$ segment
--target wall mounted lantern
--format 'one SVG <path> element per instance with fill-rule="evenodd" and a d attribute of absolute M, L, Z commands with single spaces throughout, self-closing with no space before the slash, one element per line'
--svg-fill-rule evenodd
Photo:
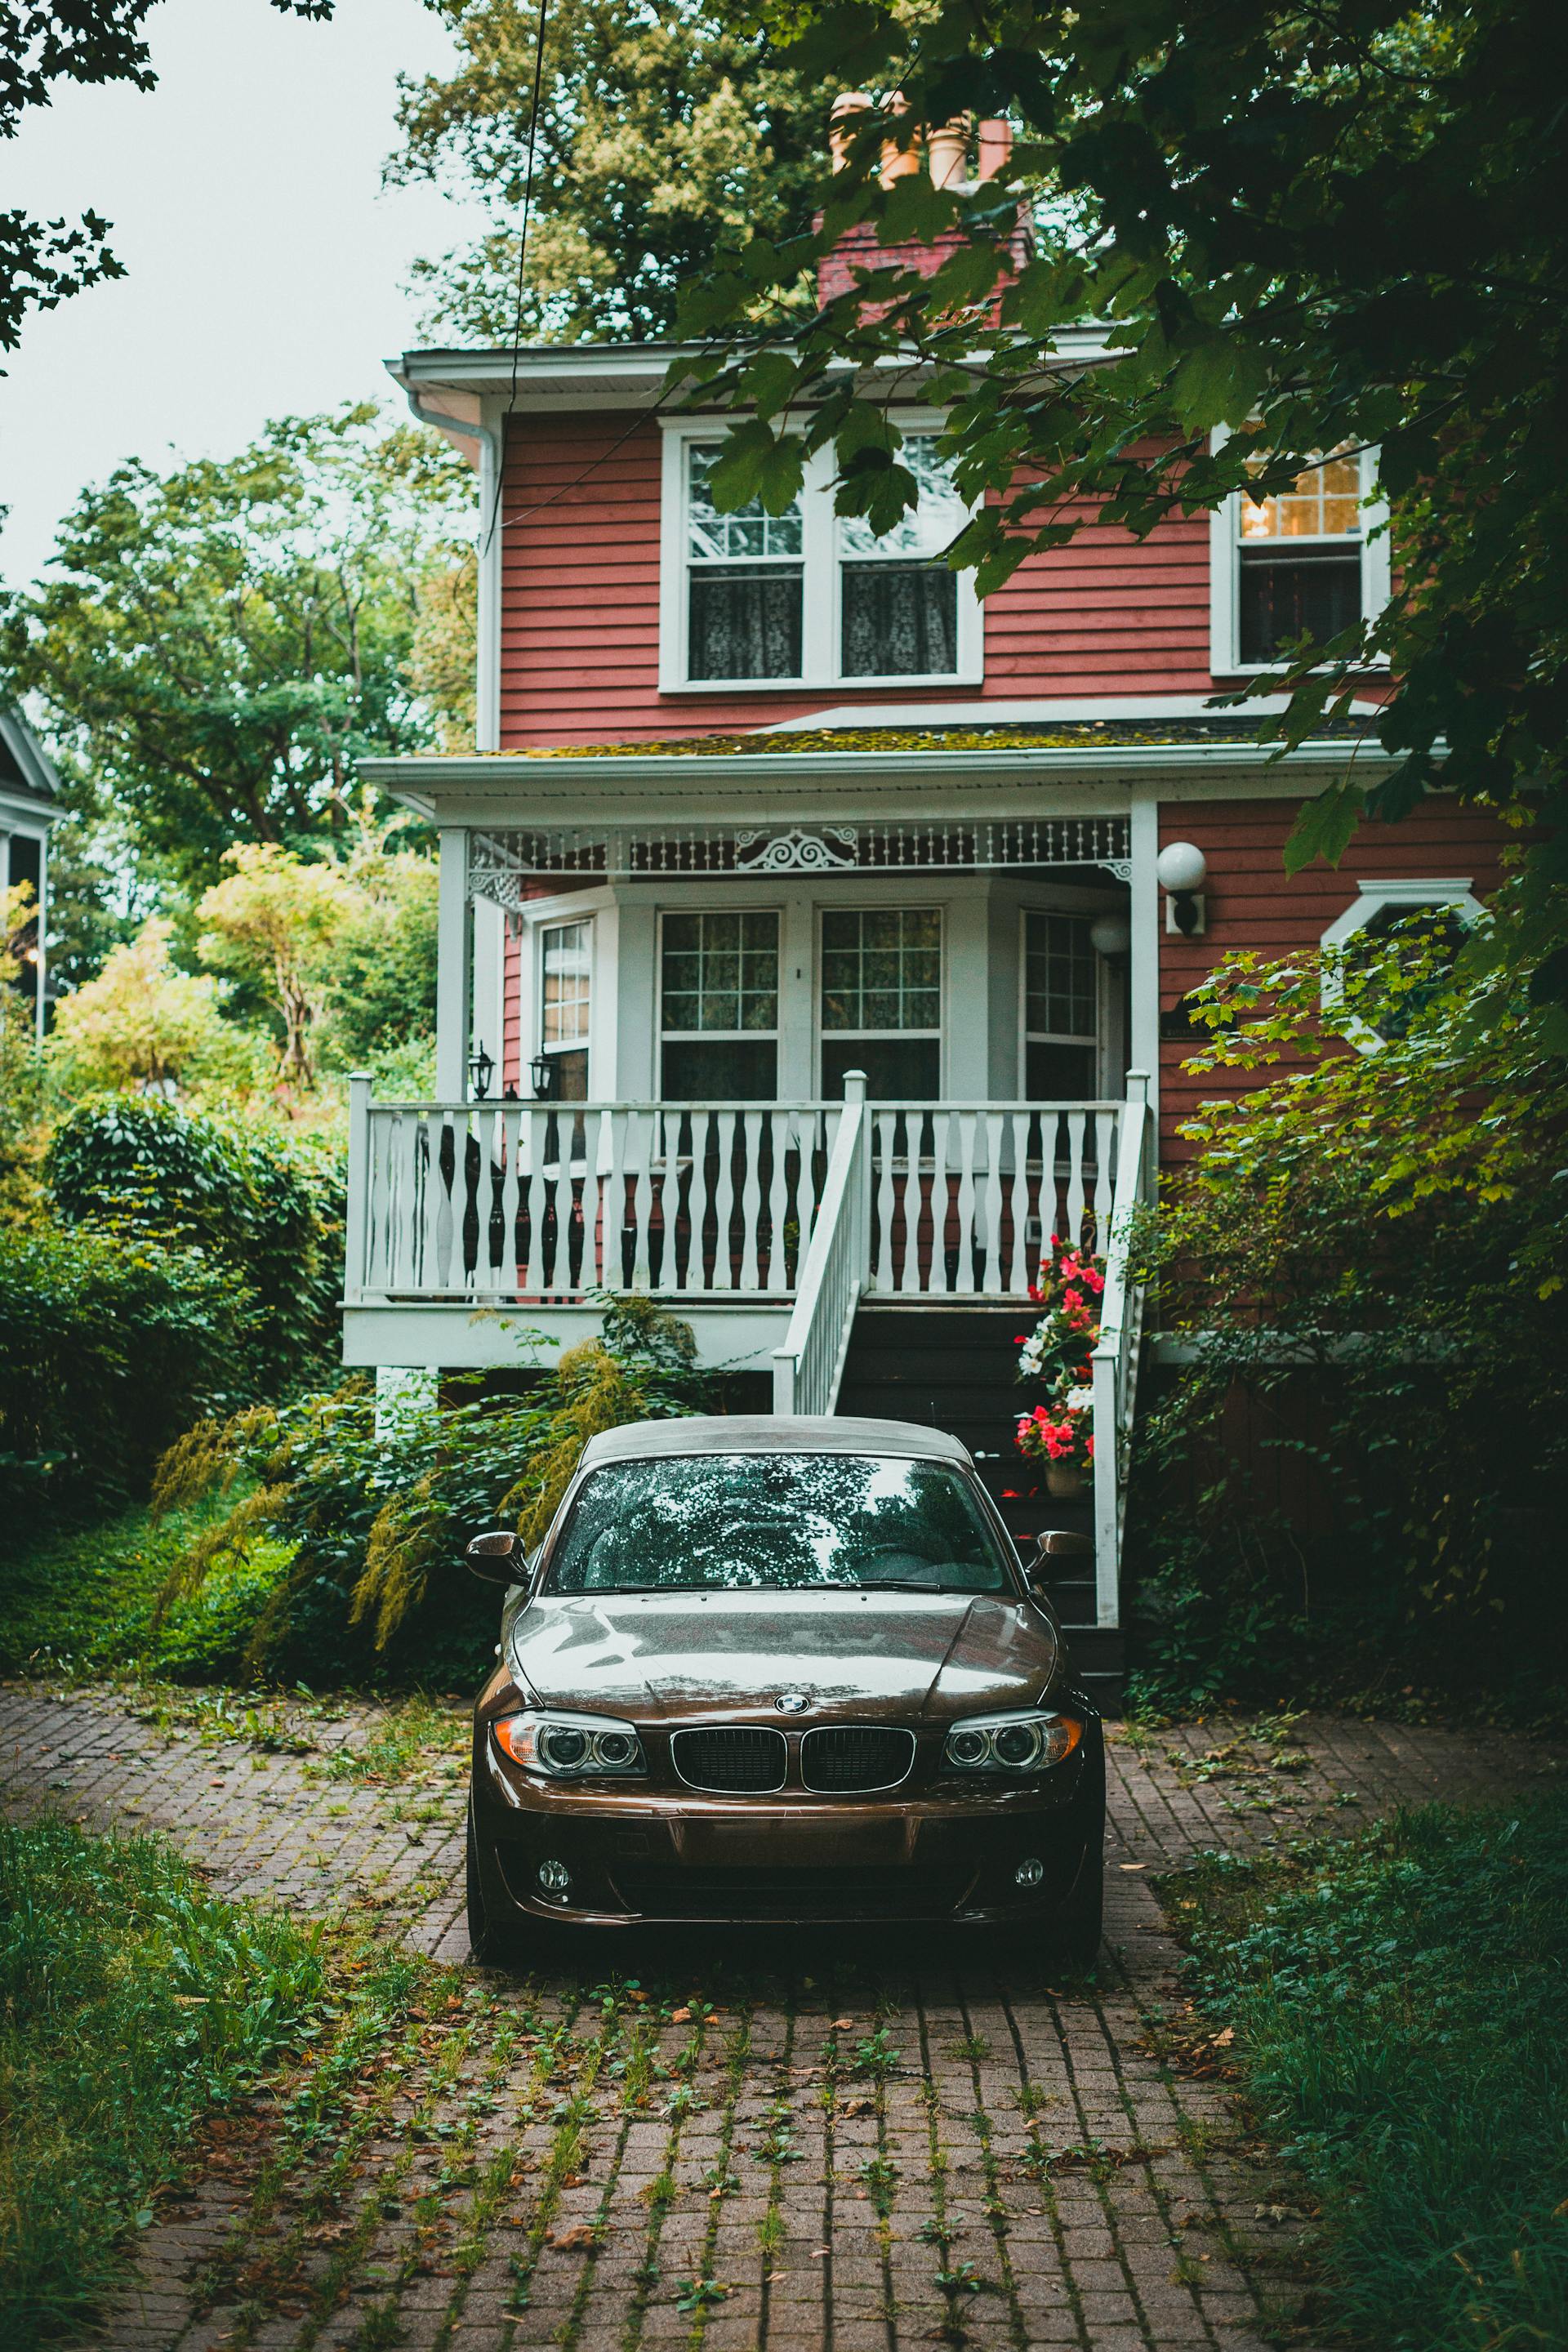
<path fill-rule="evenodd" d="M 474 1097 L 480 1102 L 487 1098 L 496 1066 L 494 1059 L 482 1045 L 468 1059 L 468 1067 Z"/>
<path fill-rule="evenodd" d="M 1201 849 L 1187 842 L 1169 843 L 1160 854 L 1156 863 L 1156 877 L 1167 894 L 1165 930 L 1186 937 L 1201 936 L 1206 929 L 1206 901 L 1201 891 L 1206 876 L 1206 861 Z"/>
<path fill-rule="evenodd" d="M 530 1067 L 535 1098 L 541 1101 L 547 1101 L 553 1098 L 555 1091 L 556 1069 L 554 1057 L 542 1050 L 531 1058 Z"/>
<path fill-rule="evenodd" d="M 1131 940 L 1131 925 L 1126 918 L 1116 914 L 1105 914 L 1097 918 L 1090 926 L 1089 934 L 1090 944 L 1100 957 L 1108 961 L 1113 961 L 1129 954 Z"/>

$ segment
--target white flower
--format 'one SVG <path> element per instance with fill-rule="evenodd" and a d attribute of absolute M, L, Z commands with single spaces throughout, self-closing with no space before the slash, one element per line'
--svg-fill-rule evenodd
<path fill-rule="evenodd" d="M 1093 1402 L 1093 1390 L 1091 1385 L 1074 1387 L 1067 1392 L 1066 1402 L 1068 1411 L 1076 1412 L 1091 1409 Z"/>

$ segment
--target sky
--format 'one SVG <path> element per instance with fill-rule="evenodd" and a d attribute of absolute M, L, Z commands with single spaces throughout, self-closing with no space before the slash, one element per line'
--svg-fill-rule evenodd
<path fill-rule="evenodd" d="M 110 242 L 129 274 L 28 318 L 0 388 L 0 583 L 26 586 L 49 558 L 58 522 L 80 490 L 133 456 L 163 471 L 178 458 L 233 454 L 272 416 L 321 410 L 348 398 L 400 397 L 380 362 L 418 339 L 418 300 L 404 289 L 411 259 L 471 236 L 482 214 L 431 189 L 381 190 L 382 163 L 394 146 L 396 74 L 442 71 L 455 54 L 447 35 L 420 0 L 339 0 L 335 19 L 321 25 L 284 16 L 263 0 L 161 0 L 147 22 L 156 90 L 59 85 L 52 107 L 34 113 L 5 152 L 6 202 L 51 216 L 95 209 L 115 224 Z"/>

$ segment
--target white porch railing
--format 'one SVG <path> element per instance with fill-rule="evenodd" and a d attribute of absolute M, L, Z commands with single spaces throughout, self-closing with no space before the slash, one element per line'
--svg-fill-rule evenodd
<path fill-rule="evenodd" d="M 841 1104 L 649 1106 L 636 1104 L 372 1105 L 365 1079 L 352 1084 L 346 1304 L 377 1301 L 563 1302 L 613 1289 L 688 1297 L 736 1294 L 788 1298 L 817 1216 Z"/>
<path fill-rule="evenodd" d="M 1129 1073 L 1129 1099 L 1124 1108 L 1115 1190 L 1108 1224 L 1101 1224 L 1106 1268 L 1100 1338 L 1091 1360 L 1094 1440 L 1093 1490 L 1097 1623 L 1114 1627 L 1120 1621 L 1120 1575 L 1143 1304 L 1143 1286 L 1134 1282 L 1130 1263 L 1129 1236 L 1135 1209 L 1145 1197 L 1151 1146 L 1147 1074 Z"/>
<path fill-rule="evenodd" d="M 773 1411 L 776 1413 L 832 1414 L 836 1409 L 856 1312 L 867 1286 L 870 1255 L 870 1123 L 863 1073 L 847 1076 L 845 1106 L 837 1131 L 821 1205 L 800 1277 L 794 1310 L 784 1345 L 774 1351 Z"/>
<path fill-rule="evenodd" d="M 844 1104 L 372 1104 L 368 1079 L 353 1080 L 345 1302 L 557 1302 L 624 1288 L 683 1298 L 792 1297 L 802 1284 Z M 874 1296 L 1022 1298 L 1053 1234 L 1077 1242 L 1088 1223 L 1107 1232 L 1120 1169 L 1126 1105 L 874 1105 L 861 1112 L 866 1246 L 861 1286 Z"/>

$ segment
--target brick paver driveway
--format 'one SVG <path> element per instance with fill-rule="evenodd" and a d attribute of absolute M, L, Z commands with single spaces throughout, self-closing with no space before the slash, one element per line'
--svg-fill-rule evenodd
<path fill-rule="evenodd" d="M 626 2352 L 677 2343 L 786 2352 L 888 2352 L 924 2344 L 1257 2352 L 1274 2311 L 1299 2299 L 1304 2217 L 1233 2112 L 1223 2051 L 1198 2043 L 1149 1875 L 1204 1847 L 1244 1848 L 1426 1797 L 1495 1798 L 1558 1766 L 1550 1753 L 1497 1738 L 1305 1718 L 1248 1736 L 1203 1726 L 1111 1744 L 1108 1942 L 1093 1990 L 952 1939 L 823 1933 L 646 1939 L 564 1950 L 547 1974 L 518 1983 L 468 1968 L 462 1907 L 462 1766 L 434 1752 L 389 1786 L 344 1769 L 378 1729 L 368 1708 L 304 1731 L 315 1752 L 153 1725 L 99 1698 L 0 1689 L 0 1792 L 14 1811 L 51 1803 L 90 1823 L 156 1827 L 205 1868 L 215 1887 L 317 1914 L 361 1906 L 458 1973 L 349 2088 L 330 2139 L 293 2133 L 287 2165 L 270 2158 L 287 2107 L 218 2121 L 200 2150 L 194 2188 L 146 2232 L 138 2280 L 99 2341 L 132 2352 L 407 2346 L 493 2352 L 557 2344 Z"/>

